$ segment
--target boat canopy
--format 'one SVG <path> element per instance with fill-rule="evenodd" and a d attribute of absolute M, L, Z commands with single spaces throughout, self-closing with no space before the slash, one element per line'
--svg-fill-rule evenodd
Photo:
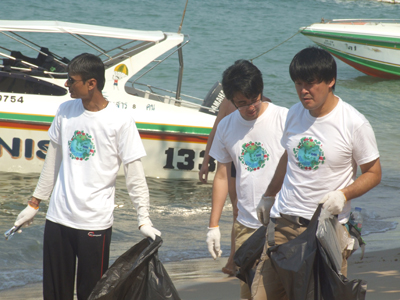
<path fill-rule="evenodd" d="M 72 34 L 93 36 L 113 38 L 121 39 L 136 40 L 155 42 L 163 40 L 166 37 L 162 31 L 144 31 L 110 27 L 84 24 L 58 21 L 32 21 L 10 20 L 0 20 L 0 31 L 15 32 L 30 32 L 53 33 L 68 33 Z"/>

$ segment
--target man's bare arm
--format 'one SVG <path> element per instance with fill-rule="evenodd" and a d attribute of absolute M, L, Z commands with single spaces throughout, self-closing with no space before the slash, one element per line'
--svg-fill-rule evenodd
<path fill-rule="evenodd" d="M 212 200 L 212 207 L 210 219 L 209 227 L 217 227 L 221 216 L 224 205 L 228 192 L 228 178 L 226 168 L 231 163 L 218 163 L 216 172 L 213 183 Z"/>
<path fill-rule="evenodd" d="M 371 162 L 359 166 L 360 167 L 362 174 L 350 185 L 341 190 L 344 194 L 347 200 L 350 200 L 358 197 L 364 194 L 379 184 L 381 180 L 382 174 L 380 160 L 379 158 Z"/>

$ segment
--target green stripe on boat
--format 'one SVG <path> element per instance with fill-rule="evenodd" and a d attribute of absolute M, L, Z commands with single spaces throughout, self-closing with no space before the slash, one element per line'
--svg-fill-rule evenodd
<path fill-rule="evenodd" d="M 176 125 L 161 124 L 139 123 L 140 122 L 136 123 L 138 130 L 149 131 L 167 132 L 174 133 L 191 134 L 207 135 L 211 132 L 211 128 L 201 127 L 182 126 Z M 51 116 L 32 115 L 24 114 L 8 113 L 4 113 L 0 112 L 0 120 L 5 121 L 21 121 L 25 123 L 31 122 L 34 123 L 48 123 L 49 126 L 55 117 Z"/>
<path fill-rule="evenodd" d="M 366 66 L 370 68 L 400 76 L 400 66 L 382 62 L 377 61 L 353 55 L 349 55 L 346 53 L 339 51 L 336 50 L 319 43 L 315 43 L 318 45 L 322 48 L 338 56 L 343 57 L 343 58 L 354 62 L 358 64 Z"/>
<path fill-rule="evenodd" d="M 379 36 L 364 35 L 352 34 L 341 33 L 329 32 L 324 32 L 320 31 L 316 32 L 311 30 L 305 30 L 300 32 L 306 36 L 315 36 L 323 38 L 337 40 L 341 41 L 361 44 L 365 44 L 367 42 L 369 46 L 377 46 L 381 47 L 392 48 L 396 50 L 400 50 L 400 43 L 399 38 L 395 38 Z"/>
<path fill-rule="evenodd" d="M 0 112 L 0 120 L 9 121 L 23 121 L 27 122 L 28 121 L 32 122 L 45 123 L 50 123 L 54 120 L 54 116 L 31 115 L 27 114 L 7 113 Z"/>
<path fill-rule="evenodd" d="M 196 134 L 207 135 L 211 132 L 211 128 L 199 127 L 191 127 L 175 125 L 159 124 L 140 123 L 136 123 L 138 129 L 141 130 L 157 131 L 164 132 L 172 132 L 187 133 Z"/>

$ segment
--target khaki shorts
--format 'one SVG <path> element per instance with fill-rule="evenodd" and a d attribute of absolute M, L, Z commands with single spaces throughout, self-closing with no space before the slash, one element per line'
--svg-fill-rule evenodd
<path fill-rule="evenodd" d="M 253 300 L 289 300 L 281 283 L 279 277 L 273 268 L 267 254 L 266 254 L 268 246 L 267 241 L 266 243 L 259 263 L 257 266 L 255 276 L 251 288 Z M 276 218 L 275 239 L 275 243 L 278 245 L 285 243 L 295 238 L 306 230 L 307 226 L 294 224 L 287 220 L 282 218 Z M 344 276 L 347 276 L 347 258 L 351 255 L 351 251 L 345 250 L 343 253 L 343 261 L 341 271 Z"/>
<path fill-rule="evenodd" d="M 235 246 L 235 252 L 254 232 L 258 229 L 249 228 L 243 225 L 237 221 L 235 221 L 234 224 Z M 240 281 L 241 289 L 240 288 L 240 293 L 241 299 L 250 299 L 251 297 L 251 292 L 246 282 Z"/>

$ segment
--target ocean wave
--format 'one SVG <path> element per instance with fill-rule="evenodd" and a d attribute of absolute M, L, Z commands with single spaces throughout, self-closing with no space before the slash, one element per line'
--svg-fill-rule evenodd
<path fill-rule="evenodd" d="M 10 270 L 0 270 L 0 290 L 3 290 L 15 287 L 23 286 L 27 284 L 41 282 L 43 277 L 42 274 L 42 269 L 14 269 Z"/>
<path fill-rule="evenodd" d="M 398 224 L 398 222 L 391 221 L 377 220 L 369 220 L 366 222 L 364 222 L 362 232 L 362 236 L 366 236 L 373 233 L 382 233 L 387 231 L 396 229 Z"/>

